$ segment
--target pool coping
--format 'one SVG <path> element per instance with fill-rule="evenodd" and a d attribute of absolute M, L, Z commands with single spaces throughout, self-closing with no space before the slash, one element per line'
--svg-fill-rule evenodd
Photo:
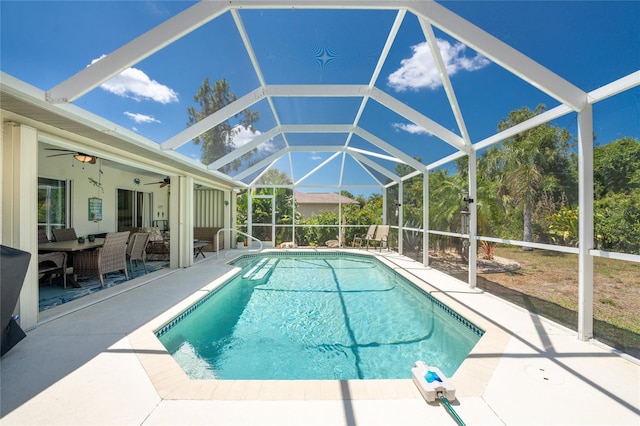
<path fill-rule="evenodd" d="M 155 331 L 195 303 L 216 289 L 239 271 L 240 267 L 233 267 L 182 301 L 136 330 L 128 336 L 131 345 L 155 389 L 161 398 L 169 400 L 243 400 L 262 401 L 285 400 L 356 400 L 423 399 L 411 379 L 347 380 L 197 380 L 189 378 L 155 335 Z M 457 388 L 457 397 L 478 397 L 482 395 L 510 339 L 509 333 L 496 326 L 485 317 L 471 309 L 457 298 L 455 293 L 447 291 L 443 288 L 452 285 L 464 293 L 483 294 L 481 290 L 471 289 L 463 282 L 406 258 L 393 259 L 388 255 L 357 250 L 357 253 L 374 257 L 444 304 L 484 330 L 484 334 L 458 369 L 450 379 Z M 400 264 L 408 261 L 413 269 L 433 276 L 433 280 L 442 281 L 446 286 L 436 285 L 408 271 Z M 354 253 L 354 250 L 322 249 L 323 253 L 333 252 Z M 313 249 L 282 250 L 283 251 L 320 251 Z M 264 250 L 264 254 L 276 250 Z M 234 260 L 228 258 L 225 263 Z"/>

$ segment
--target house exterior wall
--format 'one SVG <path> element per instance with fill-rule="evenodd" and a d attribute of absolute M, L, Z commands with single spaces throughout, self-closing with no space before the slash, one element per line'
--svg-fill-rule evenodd
<path fill-rule="evenodd" d="M 308 204 L 300 204 L 296 206 L 296 211 L 304 216 L 304 217 L 309 218 L 314 214 L 318 214 L 322 211 L 329 211 L 333 212 L 338 213 L 338 205 L 336 204 L 311 203 Z"/>
<path fill-rule="evenodd" d="M 83 164 L 75 160 L 72 155 L 49 158 L 53 152 L 40 147 L 38 155 L 38 176 L 63 180 L 67 179 L 71 180 L 71 222 L 78 235 L 100 234 L 106 232 L 113 232 L 117 230 L 117 190 L 121 189 L 153 193 L 153 205 L 152 210 L 155 219 L 157 212 L 162 212 L 166 215 L 168 211 L 169 195 L 169 186 L 160 189 L 159 185 L 145 185 L 145 183 L 153 182 L 158 180 L 134 173 L 112 168 L 105 165 L 101 166 L 103 173 L 99 178 L 99 159 L 96 164 Z M 94 222 L 88 218 L 88 198 L 96 197 L 102 199 L 102 220 Z M 90 178 L 102 183 L 103 190 L 99 189 L 90 182 Z M 141 182 L 138 186 L 133 182 L 137 177 Z"/>
<path fill-rule="evenodd" d="M 176 176 L 175 172 L 165 171 L 172 180 L 172 187 L 161 188 L 157 185 L 143 185 L 158 180 L 149 176 L 102 165 L 103 174 L 99 176 L 100 164 L 83 164 L 75 160 L 73 156 L 49 157 L 55 152 L 45 151 L 40 139 L 52 136 L 39 128 L 13 122 L 0 111 L 3 122 L 0 144 L 0 174 L 2 178 L 0 200 L 1 212 L 0 241 L 5 245 L 23 250 L 32 254 L 30 265 L 23 284 L 15 314 L 19 314 L 19 325 L 25 330 L 34 329 L 39 323 L 39 288 L 37 268 L 38 178 L 44 177 L 71 181 L 71 224 L 79 236 L 115 231 L 117 220 L 117 188 L 153 193 L 153 207 L 154 216 L 160 211 L 168 214 L 176 244 L 172 244 L 170 268 L 187 267 L 193 264 L 193 204 L 194 178 L 187 176 Z M 88 200 L 92 197 L 102 198 L 102 221 L 94 221 L 89 219 Z M 216 198 L 222 204 L 231 198 L 231 190 L 213 187 L 223 195 Z M 60 139 L 61 143 L 71 142 L 81 150 L 84 144 L 77 140 L 69 141 Z M 103 191 L 95 186 L 88 178 L 102 182 Z M 221 206 L 218 213 L 229 215 L 229 209 Z M 124 152 L 123 162 L 129 164 L 136 159 L 128 158 Z M 215 218 L 230 226 L 230 218 Z M 159 164 L 153 169 L 157 173 L 161 173 L 158 169 Z M 140 184 L 135 183 L 135 178 L 140 179 Z M 90 146 L 85 151 L 94 151 Z M 144 172 L 142 163 L 139 171 Z"/>

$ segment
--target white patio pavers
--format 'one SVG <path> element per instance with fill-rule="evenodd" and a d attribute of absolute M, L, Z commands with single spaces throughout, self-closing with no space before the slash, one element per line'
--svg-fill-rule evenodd
<path fill-rule="evenodd" d="M 366 386 L 350 381 L 336 384 L 353 399 L 314 400 L 313 383 L 299 396 L 296 381 L 256 388 L 250 384 L 228 385 L 230 397 L 237 392 L 242 396 L 234 400 L 173 400 L 161 398 L 138 355 L 134 352 L 129 335 L 231 268 L 213 257 L 190 268 L 176 271 L 147 284 L 50 321 L 29 332 L 26 338 L 10 351 L 1 361 L 2 424 L 138 424 L 151 425 L 174 424 L 395 424 L 456 424 L 440 404 L 429 405 L 402 381 L 381 381 Z M 640 366 L 591 343 L 578 341 L 574 333 L 481 291 L 468 289 L 465 285 L 394 254 L 388 254 L 388 259 L 410 269 L 411 273 L 430 281 L 437 280 L 435 294 L 450 300 L 450 304 L 486 330 L 489 338 L 480 343 L 454 376 L 458 398 L 454 408 L 467 424 L 601 424 L 638 425 L 640 409 Z M 263 401 L 265 389 L 284 393 Z M 296 400 L 283 400 L 288 394 Z"/>

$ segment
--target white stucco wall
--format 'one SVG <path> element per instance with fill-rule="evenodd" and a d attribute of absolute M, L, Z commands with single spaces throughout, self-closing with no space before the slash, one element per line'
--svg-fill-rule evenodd
<path fill-rule="evenodd" d="M 146 185 L 144 183 L 157 182 L 158 179 L 116 169 L 103 165 L 102 167 L 103 173 L 100 179 L 105 191 L 101 191 L 89 181 L 89 178 L 99 181 L 99 160 L 94 164 L 83 164 L 74 159 L 72 155 L 56 157 L 48 157 L 56 152 L 44 150 L 42 146 L 39 146 L 38 176 L 63 180 L 69 178 L 72 182 L 71 224 L 76 230 L 77 235 L 85 235 L 116 231 L 117 221 L 116 203 L 117 199 L 117 189 L 133 190 L 153 193 L 153 211 L 154 219 L 158 219 L 157 212 L 164 213 L 164 219 L 168 219 L 169 207 L 169 185 L 162 188 L 158 185 Z M 88 209 L 88 200 L 92 197 L 102 198 L 103 217 L 101 221 L 96 222 L 89 220 Z M 138 177 L 141 181 L 141 185 L 136 185 L 133 181 Z"/>

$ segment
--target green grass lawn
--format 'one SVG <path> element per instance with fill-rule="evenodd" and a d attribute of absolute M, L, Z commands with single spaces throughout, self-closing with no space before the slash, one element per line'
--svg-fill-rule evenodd
<path fill-rule="evenodd" d="M 522 267 L 512 272 L 479 275 L 478 286 L 539 314 L 547 317 L 575 330 L 577 329 L 578 287 L 578 255 L 568 254 L 541 250 L 525 251 L 518 247 L 498 247 L 494 255 L 517 261 Z M 594 338 L 640 358 L 640 264 L 604 258 L 594 258 Z"/>

